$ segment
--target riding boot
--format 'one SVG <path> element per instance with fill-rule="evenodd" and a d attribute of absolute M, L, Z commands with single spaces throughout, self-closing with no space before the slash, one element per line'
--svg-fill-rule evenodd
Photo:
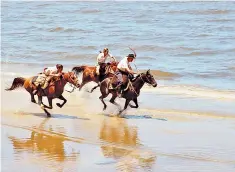
<path fill-rule="evenodd" d="M 118 97 L 122 97 L 123 95 L 124 89 L 124 85 L 122 84 L 118 87 L 117 94 L 118 92 Z"/>
<path fill-rule="evenodd" d="M 101 82 L 103 78 L 103 77 L 100 73 L 98 77 L 99 77 L 99 82 Z"/>

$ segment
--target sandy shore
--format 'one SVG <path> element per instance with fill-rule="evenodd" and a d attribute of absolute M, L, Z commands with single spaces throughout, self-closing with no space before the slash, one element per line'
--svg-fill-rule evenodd
<path fill-rule="evenodd" d="M 55 109 L 51 110 L 52 118 L 47 118 L 39 106 L 30 102 L 30 96 L 25 90 L 21 89 L 10 92 L 3 91 L 13 78 L 8 80 L 2 74 L 1 103 L 2 155 L 2 171 L 9 171 L 41 171 L 132 171 L 208 171 L 231 172 L 235 170 L 235 141 L 233 137 L 235 134 L 235 127 L 234 101 L 231 99 L 220 99 L 191 96 L 182 96 L 178 94 L 167 94 L 166 91 L 160 92 L 153 88 L 146 88 L 144 92 L 140 95 L 140 109 L 128 109 L 122 118 L 115 117 L 115 113 L 119 110 L 114 106 L 108 103 L 108 109 L 104 113 L 102 110 L 102 103 L 98 100 L 99 90 L 91 94 L 84 91 L 80 92 L 76 90 L 74 93 L 70 94 L 66 92 L 65 96 L 68 100 L 67 104 L 61 109 L 55 106 L 60 100 L 55 100 L 53 104 Z M 124 100 L 120 98 L 117 102 L 123 105 Z"/>

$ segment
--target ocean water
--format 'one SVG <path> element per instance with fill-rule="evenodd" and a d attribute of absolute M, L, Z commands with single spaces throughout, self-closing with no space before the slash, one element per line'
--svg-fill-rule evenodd
<path fill-rule="evenodd" d="M 62 63 L 65 67 L 72 68 L 73 66 L 85 64 L 90 65 L 95 65 L 98 52 L 105 47 L 109 48 L 111 53 L 119 60 L 126 55 L 131 52 L 128 47 L 132 47 L 137 52 L 137 58 L 135 62 L 138 70 L 145 70 L 150 69 L 157 71 L 155 76 L 157 80 L 165 80 L 159 85 L 180 85 L 218 90 L 235 91 L 235 31 L 235 2 L 115 2 L 59 2 L 19 1 L 13 2 L 3 1 L 1 12 L 2 22 L 2 40 L 1 63 L 3 67 L 2 72 L 8 67 L 15 64 L 22 66 L 17 71 L 18 73 L 27 71 L 32 75 L 41 71 L 44 67 Z"/>

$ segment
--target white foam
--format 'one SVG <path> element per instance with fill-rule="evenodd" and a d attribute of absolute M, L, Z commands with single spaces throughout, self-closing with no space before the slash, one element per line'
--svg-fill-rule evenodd
<path fill-rule="evenodd" d="M 183 96 L 197 97 L 201 97 L 217 99 L 226 99 L 235 100 L 235 91 L 216 90 L 215 89 L 205 88 L 199 86 L 181 85 L 175 85 L 171 86 L 159 86 L 155 88 L 145 86 L 143 90 L 143 91 L 147 92 L 151 92 L 169 94 L 175 94 Z"/>

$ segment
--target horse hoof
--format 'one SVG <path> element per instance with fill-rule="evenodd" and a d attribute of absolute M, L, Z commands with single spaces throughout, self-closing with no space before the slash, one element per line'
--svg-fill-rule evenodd
<path fill-rule="evenodd" d="M 103 111 L 106 110 L 107 107 L 105 107 L 104 106 Z"/>
<path fill-rule="evenodd" d="M 118 115 L 120 115 L 122 112 L 123 111 L 119 111 Z"/>
<path fill-rule="evenodd" d="M 47 116 L 48 118 L 51 117 L 51 114 L 48 113 Z"/>
<path fill-rule="evenodd" d="M 56 103 L 57 106 L 61 108 L 62 106 L 58 103 Z"/>
<path fill-rule="evenodd" d="M 41 109 L 44 110 L 45 108 L 43 104 L 41 104 Z"/>

